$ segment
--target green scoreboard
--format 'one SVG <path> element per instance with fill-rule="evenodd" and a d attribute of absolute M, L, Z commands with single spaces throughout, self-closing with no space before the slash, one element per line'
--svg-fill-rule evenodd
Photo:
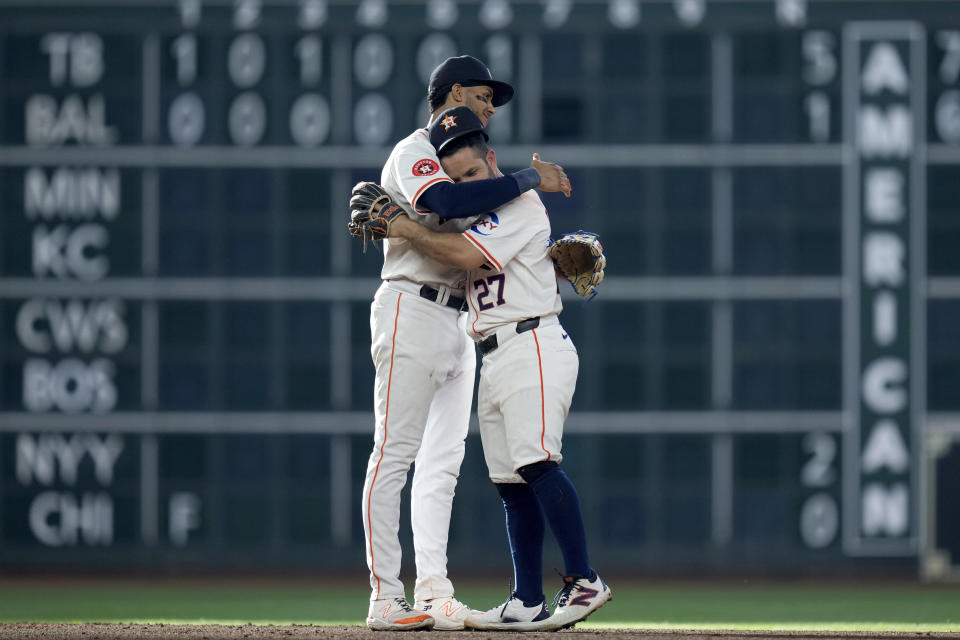
<path fill-rule="evenodd" d="M 951 496 L 959 489 L 960 439 L 960 1 L 801 0 L 0 0 L 0 568 L 197 567 L 363 567 L 359 493 L 372 439 L 372 370 L 367 317 L 382 261 L 346 236 L 346 201 L 355 181 L 376 178 L 392 144 L 427 121 L 426 84 L 432 68 L 448 56 L 470 53 L 518 90 L 489 126 L 501 166 L 521 169 L 534 151 L 564 166 L 575 187 L 572 199 L 544 193 L 555 233 L 585 228 L 600 233 L 610 265 L 598 298 L 586 304 L 564 288 L 564 323 L 581 352 L 580 378 L 566 433 L 567 466 L 581 490 L 597 561 L 630 570 L 918 571 L 932 578 L 959 571 L 960 517 Z M 497 500 L 488 482 L 474 427 L 455 502 L 450 555 L 455 567 L 507 559 Z"/>

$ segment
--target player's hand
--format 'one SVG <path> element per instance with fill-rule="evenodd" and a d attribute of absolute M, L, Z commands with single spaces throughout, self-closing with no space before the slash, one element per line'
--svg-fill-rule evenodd
<path fill-rule="evenodd" d="M 389 225 L 387 231 L 386 238 L 398 238 L 407 239 L 408 234 L 412 231 L 411 226 L 420 226 L 419 223 L 415 222 L 405 215 L 401 215 L 395 217 Z"/>
<path fill-rule="evenodd" d="M 538 153 L 534 153 L 530 166 L 538 172 L 542 181 L 536 189 L 547 192 L 562 192 L 566 197 L 570 197 L 571 193 L 571 184 L 569 179 L 565 173 L 562 166 L 555 163 L 542 161 Z"/>
<path fill-rule="evenodd" d="M 363 240 L 364 252 L 369 241 L 375 244 L 389 236 L 390 228 L 397 219 L 405 217 L 406 213 L 401 206 L 395 203 L 387 192 L 378 184 L 371 182 L 360 182 L 355 185 L 351 193 L 350 205 L 351 219 L 347 226 L 350 236 Z"/>

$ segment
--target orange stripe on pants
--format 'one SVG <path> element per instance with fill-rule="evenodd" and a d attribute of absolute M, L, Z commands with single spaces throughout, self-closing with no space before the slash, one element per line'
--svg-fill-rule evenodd
<path fill-rule="evenodd" d="M 387 428 L 389 417 L 390 392 L 392 380 L 392 375 L 396 345 L 396 341 L 399 313 L 400 300 L 403 294 L 398 294 L 391 349 L 390 368 L 388 376 L 388 382 L 386 400 L 386 406 L 384 418 L 384 432 L 383 441 L 381 444 L 380 454 L 372 480 L 367 498 L 367 510 L 369 546 L 371 561 L 371 573 L 377 578 L 377 599 L 379 599 L 380 591 L 380 579 L 377 575 L 374 566 L 373 540 L 371 512 L 371 503 L 373 490 L 379 470 L 380 464 L 383 459 L 383 453 L 387 438 Z"/>
<path fill-rule="evenodd" d="M 546 425 L 545 416 L 545 393 L 543 380 L 542 361 L 538 336 L 535 329 L 531 331 L 534 338 L 537 350 L 538 362 L 538 367 L 540 382 L 541 404 L 541 447 L 547 455 L 546 460 L 550 460 L 551 454 L 544 445 Z"/>

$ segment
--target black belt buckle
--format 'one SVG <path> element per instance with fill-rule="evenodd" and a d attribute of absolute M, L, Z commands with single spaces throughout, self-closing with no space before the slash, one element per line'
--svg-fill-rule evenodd
<path fill-rule="evenodd" d="M 518 334 L 534 329 L 538 327 L 540 323 L 540 317 L 533 317 L 524 320 L 517 323 L 516 327 L 516 331 Z"/>
<path fill-rule="evenodd" d="M 423 285 L 420 290 L 419 294 L 421 297 L 433 302 L 437 302 L 440 293 L 438 290 L 427 285 Z M 466 302 L 464 298 L 452 296 L 449 296 L 445 304 L 445 306 L 461 311 L 466 309 Z"/>
<path fill-rule="evenodd" d="M 428 286 L 429 285 L 423 285 L 419 292 L 419 296 L 435 303 L 439 294 L 438 290 Z"/>
<path fill-rule="evenodd" d="M 496 333 L 477 343 L 481 355 L 485 355 L 497 348 L 498 344 Z M 521 321 L 516 324 L 516 332 L 520 334 L 538 327 L 540 323 L 540 317 L 533 317 Z"/>
<path fill-rule="evenodd" d="M 481 354 L 481 355 L 485 355 L 498 347 L 496 334 L 494 334 L 477 343 L 477 346 Z"/>

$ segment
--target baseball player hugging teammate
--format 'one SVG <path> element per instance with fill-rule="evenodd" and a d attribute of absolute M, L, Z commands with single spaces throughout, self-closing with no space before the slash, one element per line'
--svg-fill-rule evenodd
<path fill-rule="evenodd" d="M 475 349 L 465 332 L 465 272 L 413 249 L 411 244 L 400 239 L 384 241 L 383 281 L 371 306 L 371 353 L 376 370 L 374 443 L 367 467 L 362 499 L 362 510 L 371 593 L 367 624 L 372 630 L 461 629 L 472 610 L 457 599 L 446 569 L 446 552 L 452 501 L 462 459 L 470 415 L 475 371 Z M 464 218 L 492 210 L 534 188 L 571 193 L 562 167 L 535 158 L 530 167 L 507 176 L 457 184 L 442 170 L 427 129 L 418 129 L 396 144 L 382 170 L 380 183 L 357 184 L 351 202 L 391 201 L 391 206 L 430 229 L 457 235 L 466 228 Z M 427 95 L 433 123 L 444 109 L 460 106 L 484 125 L 515 93 L 511 85 L 494 80 L 485 65 L 469 55 L 447 59 L 432 72 Z M 410 465 L 416 462 L 411 491 L 411 518 L 417 575 L 412 608 L 407 601 L 400 577 L 401 551 L 398 535 L 400 499 Z M 351 223 L 351 234 L 366 241 L 369 229 Z"/>
<path fill-rule="evenodd" d="M 483 356 L 478 393 L 478 414 L 484 455 L 490 477 L 502 498 L 514 569 L 514 587 L 506 602 L 484 613 L 471 611 L 463 619 L 465 628 L 521 631 L 558 630 L 583 620 L 612 597 L 609 588 L 590 565 L 578 492 L 560 466 L 563 424 L 568 413 L 576 383 L 579 361 L 575 346 L 557 318 L 562 308 L 554 268 L 564 272 L 580 295 L 591 296 L 602 278 L 605 261 L 597 236 L 581 232 L 552 244 L 549 220 L 538 194 L 527 190 L 516 198 L 482 215 L 459 233 L 443 233 L 410 219 L 400 207 L 384 198 L 374 205 L 371 198 L 354 198 L 352 228 L 357 235 L 403 241 L 408 249 L 439 263 L 466 270 L 467 332 Z M 501 177 L 494 151 L 488 147 L 483 121 L 469 108 L 459 106 L 443 112 L 428 129 L 445 174 L 459 185 Z M 550 528 L 564 557 L 565 575 L 550 614 L 543 591 L 542 554 L 546 525 Z"/>

